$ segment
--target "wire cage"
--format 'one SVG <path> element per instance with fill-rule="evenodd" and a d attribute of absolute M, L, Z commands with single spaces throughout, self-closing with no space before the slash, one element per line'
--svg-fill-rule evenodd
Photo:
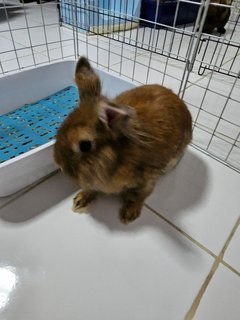
<path fill-rule="evenodd" d="M 240 0 L 234 0 L 133 0 L 68 0 L 31 2 L 14 0 L 1 0 L 0 5 L 0 76 L 24 69 L 61 60 L 76 58 L 81 55 L 86 55 L 95 66 L 110 73 L 138 84 L 159 83 L 172 89 L 187 103 L 193 118 L 193 140 L 192 145 L 237 171 L 240 171 L 240 21 Z M 214 22 L 216 15 L 222 22 L 221 27 Z"/>

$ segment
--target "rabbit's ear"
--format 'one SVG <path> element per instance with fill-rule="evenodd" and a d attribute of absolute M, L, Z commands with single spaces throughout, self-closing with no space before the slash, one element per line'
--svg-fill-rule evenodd
<path fill-rule="evenodd" d="M 99 116 L 100 120 L 106 124 L 109 128 L 120 131 L 125 128 L 127 124 L 129 119 L 133 116 L 134 112 L 131 107 L 125 106 L 113 106 L 105 102 L 101 102 L 100 105 L 99 112 Z"/>
<path fill-rule="evenodd" d="M 80 98 L 83 99 L 89 97 L 99 97 L 101 93 L 101 84 L 100 80 L 98 76 L 94 71 L 89 62 L 87 58 L 83 57 L 81 57 L 78 62 L 76 67 L 75 74 L 75 80 L 79 90 L 80 94 Z"/>

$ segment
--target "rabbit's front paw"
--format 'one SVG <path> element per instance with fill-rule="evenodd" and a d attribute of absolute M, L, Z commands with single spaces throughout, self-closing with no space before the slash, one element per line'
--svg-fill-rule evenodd
<path fill-rule="evenodd" d="M 135 203 L 128 203 L 123 206 L 120 212 L 120 220 L 123 224 L 127 224 L 133 221 L 139 217 L 140 215 L 142 206 L 139 205 Z"/>
<path fill-rule="evenodd" d="M 73 205 L 72 209 L 74 212 L 81 213 L 86 212 L 88 205 L 94 200 L 96 196 L 96 192 L 94 191 L 80 191 L 75 197 L 73 200 Z"/>

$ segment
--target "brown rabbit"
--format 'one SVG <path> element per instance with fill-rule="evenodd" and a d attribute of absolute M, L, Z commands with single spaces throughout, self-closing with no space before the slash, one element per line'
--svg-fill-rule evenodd
<path fill-rule="evenodd" d="M 54 152 L 55 160 L 65 173 L 77 180 L 82 189 L 74 199 L 73 210 L 80 213 L 96 196 L 100 192 L 107 194 L 119 194 L 123 200 L 123 205 L 120 212 L 120 220 L 126 224 L 136 219 L 140 214 L 145 198 L 152 193 L 157 177 L 175 166 L 181 157 L 186 146 L 190 143 L 192 135 L 191 130 L 192 123 L 190 114 L 185 104 L 170 90 L 158 85 L 144 85 L 125 92 L 121 94 L 111 101 L 107 98 L 101 95 L 101 84 L 99 78 L 90 65 L 87 59 L 83 57 L 77 63 L 75 76 L 80 95 L 80 106 L 67 117 L 59 129 L 57 134 Z"/>

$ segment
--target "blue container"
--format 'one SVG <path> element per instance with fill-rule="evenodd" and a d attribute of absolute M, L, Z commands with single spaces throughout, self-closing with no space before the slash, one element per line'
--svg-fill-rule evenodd
<path fill-rule="evenodd" d="M 99 33 L 104 33 L 129 29 L 137 26 L 139 21 L 141 0 L 135 0 L 131 1 L 127 0 L 79 0 L 74 1 L 68 0 L 60 0 L 60 9 L 61 21 L 72 26 L 76 26 L 81 31 Z"/>
<path fill-rule="evenodd" d="M 12 111 L 6 114 L 0 115 L 0 138 L 1 142 L 0 151 L 0 163 L 16 157 L 45 144 L 54 139 L 58 128 L 68 114 L 76 108 L 79 98 L 78 91 L 75 86 L 70 86 L 46 98 L 30 104 L 27 104 Z"/>
<path fill-rule="evenodd" d="M 193 1 L 193 4 L 181 2 L 179 4 L 178 14 L 177 16 L 176 25 L 188 24 L 195 22 L 198 12 L 199 8 L 198 4 L 194 2 L 200 2 L 200 0 Z M 179 1 L 173 0 L 167 0 L 169 1 L 160 2 L 156 22 L 170 26 L 173 26 L 175 14 L 177 7 L 177 2 Z M 142 0 L 142 2 L 140 18 L 146 20 L 150 21 L 142 21 L 139 23 L 143 26 L 152 27 L 160 28 L 164 27 L 156 24 L 155 23 L 155 18 L 157 7 L 157 0 Z"/>

